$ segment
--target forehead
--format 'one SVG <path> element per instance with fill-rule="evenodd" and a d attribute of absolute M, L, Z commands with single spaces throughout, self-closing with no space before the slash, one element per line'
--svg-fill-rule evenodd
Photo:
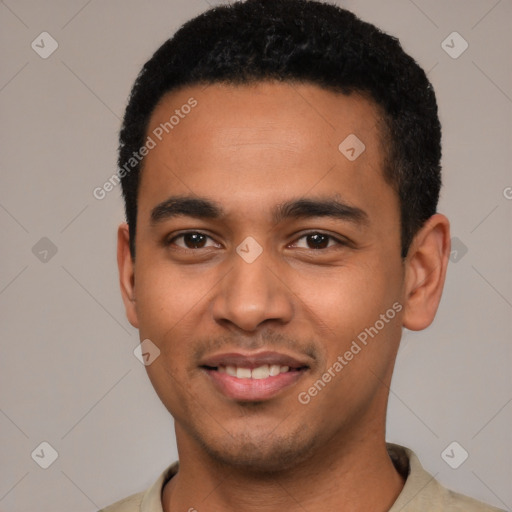
<path fill-rule="evenodd" d="M 328 91 L 315 85 L 265 82 L 239 86 L 223 84 L 187 87 L 164 96 L 152 114 L 147 132 L 154 145 L 144 160 L 139 197 L 142 208 L 165 200 L 167 195 L 194 194 L 212 197 L 218 202 L 240 208 L 242 204 L 256 208 L 264 203 L 278 202 L 287 196 L 338 194 L 348 203 L 370 206 L 385 199 L 396 202 L 392 189 L 384 179 L 382 171 L 385 158 L 379 108 L 374 103 L 358 94 L 344 95 Z"/>

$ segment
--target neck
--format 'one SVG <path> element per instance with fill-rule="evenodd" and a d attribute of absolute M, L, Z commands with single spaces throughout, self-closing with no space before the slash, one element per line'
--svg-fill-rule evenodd
<path fill-rule="evenodd" d="M 276 473 L 254 475 L 237 468 L 221 466 L 212 461 L 189 439 L 184 440 L 177 427 L 178 448 L 181 440 L 180 466 L 178 474 L 165 486 L 162 498 L 164 512 L 180 510 L 196 510 L 201 512 L 224 511 L 270 512 L 286 510 L 292 512 L 336 510 L 340 512 L 353 512 L 361 510 L 371 510 L 377 512 L 385 512 L 389 510 L 403 488 L 404 480 L 395 469 L 387 452 L 383 430 L 370 432 L 352 439 L 341 439 L 337 436 L 327 445 L 313 456 L 288 470 Z"/>

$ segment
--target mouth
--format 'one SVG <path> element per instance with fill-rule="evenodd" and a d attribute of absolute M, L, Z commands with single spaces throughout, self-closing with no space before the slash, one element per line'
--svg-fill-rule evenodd
<path fill-rule="evenodd" d="M 249 402 L 269 400 L 293 385 L 304 376 L 310 367 L 307 363 L 290 356 L 273 352 L 262 352 L 264 353 L 246 355 L 239 353 L 220 354 L 209 358 L 200 363 L 200 367 L 208 376 L 215 387 L 225 396 L 236 401 Z"/>

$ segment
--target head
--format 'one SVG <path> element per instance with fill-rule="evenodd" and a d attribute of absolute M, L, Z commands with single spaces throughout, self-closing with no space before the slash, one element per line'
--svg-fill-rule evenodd
<path fill-rule="evenodd" d="M 160 350 L 160 356 L 146 368 L 156 391 L 175 419 L 178 439 L 223 463 L 278 470 L 321 451 L 339 434 L 348 439 L 355 433 L 383 431 L 388 388 L 403 326 L 420 330 L 432 323 L 441 295 L 449 249 L 448 221 L 436 212 L 440 186 L 440 129 L 434 92 L 423 70 L 402 49 L 398 41 L 336 6 L 303 0 L 250 0 L 209 10 L 186 24 L 158 49 L 139 74 L 129 100 L 120 137 L 119 163 L 128 224 L 120 226 L 118 258 L 123 296 L 130 322 Z M 291 366 L 291 371 L 261 380 L 259 388 L 223 374 L 225 366 L 236 366 L 240 367 Z"/>
<path fill-rule="evenodd" d="M 145 145 L 149 121 L 156 106 L 167 93 L 189 85 L 221 83 L 240 85 L 272 80 L 283 82 L 315 84 L 325 89 L 347 95 L 357 92 L 364 94 L 379 107 L 382 135 L 386 140 L 386 162 L 382 171 L 386 180 L 397 193 L 401 210 L 401 231 L 402 257 L 406 255 L 414 234 L 436 211 L 440 188 L 441 130 L 434 91 L 424 72 L 411 57 L 403 51 L 397 39 L 360 20 L 352 13 L 336 6 L 303 0 L 253 0 L 213 9 L 188 22 L 170 39 L 163 44 L 141 70 L 132 91 L 120 137 L 119 168 L 127 170 L 122 180 L 127 220 L 130 228 L 132 256 L 135 256 L 135 246 L 137 218 L 137 197 L 144 161 L 133 161 L 134 165 L 127 165 L 131 158 Z"/>

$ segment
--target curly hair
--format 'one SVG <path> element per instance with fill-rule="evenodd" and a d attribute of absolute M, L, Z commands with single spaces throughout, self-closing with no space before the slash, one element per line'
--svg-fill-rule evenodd
<path fill-rule="evenodd" d="M 359 18 L 351 12 L 334 5 L 312 0 L 246 0 L 210 9 L 186 23 L 154 53 L 141 70 L 132 89 L 121 129 L 118 161 L 130 238 L 131 255 L 135 258 L 135 239 L 138 191 L 143 161 L 137 162 L 129 172 L 120 172 L 132 157 L 144 144 L 150 118 L 156 106 L 165 94 L 182 87 L 203 84 L 225 83 L 241 85 L 270 80 L 313 84 L 341 94 L 362 93 L 378 105 L 383 117 L 382 128 L 387 147 L 383 176 L 398 195 L 401 213 L 401 244 L 402 258 L 406 256 L 414 235 L 436 211 L 441 185 L 441 129 L 434 90 L 425 73 L 415 60 L 404 52 L 398 40 Z"/>

